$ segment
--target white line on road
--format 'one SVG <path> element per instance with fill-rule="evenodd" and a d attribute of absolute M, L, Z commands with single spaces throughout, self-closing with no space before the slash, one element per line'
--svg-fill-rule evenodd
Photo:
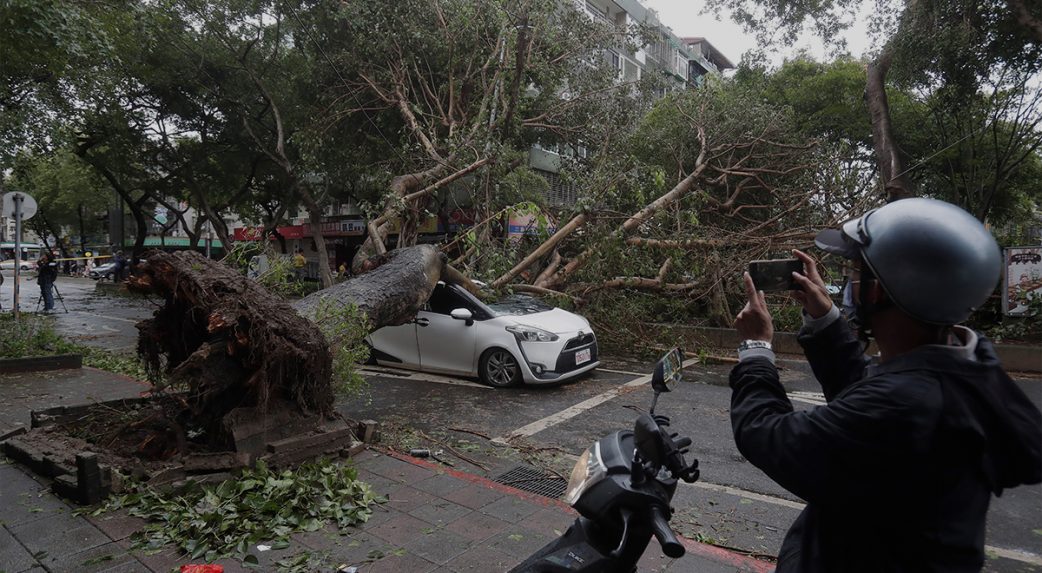
<path fill-rule="evenodd" d="M 503 443 L 517 437 L 526 437 L 530 436 L 575 417 L 584 412 L 610 400 L 626 392 L 630 389 L 646 384 L 651 381 L 652 375 L 645 375 L 558 412 L 514 430 L 504 436 L 493 438 L 494 442 Z M 690 358 L 683 363 L 684 368 L 698 362 L 699 358 Z"/>
<path fill-rule="evenodd" d="M 79 311 L 73 310 L 67 312 L 70 314 L 76 314 L 85 315 L 94 318 L 99 318 L 107 320 L 112 320 L 126 322 L 136 324 L 141 321 L 139 320 L 129 319 L 118 317 L 107 316 L 103 314 L 95 313 L 90 313 L 83 311 Z"/>
<path fill-rule="evenodd" d="M 611 369 L 607 368 L 599 367 L 595 371 L 602 371 L 615 373 L 624 374 L 635 376 L 643 376 L 644 374 L 628 371 Z"/>
<path fill-rule="evenodd" d="M 360 372 L 366 375 L 375 376 L 382 376 L 406 380 L 418 380 L 428 382 L 451 385 L 472 387 L 489 390 L 492 387 L 472 382 L 434 374 L 393 369 L 360 368 Z"/>

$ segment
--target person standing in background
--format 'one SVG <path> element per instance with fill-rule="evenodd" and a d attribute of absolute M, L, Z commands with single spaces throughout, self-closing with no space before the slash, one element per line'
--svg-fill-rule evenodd
<path fill-rule="evenodd" d="M 45 252 L 37 262 L 37 282 L 40 287 L 44 305 L 44 312 L 48 312 L 52 311 L 54 307 L 53 287 L 58 274 L 58 265 L 52 252 Z"/>

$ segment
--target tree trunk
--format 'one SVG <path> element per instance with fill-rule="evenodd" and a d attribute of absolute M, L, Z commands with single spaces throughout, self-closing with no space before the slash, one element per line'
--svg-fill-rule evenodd
<path fill-rule="evenodd" d="M 318 265 L 322 288 L 328 288 L 334 284 L 332 274 L 330 269 L 328 253 L 325 240 L 321 228 L 321 209 L 310 190 L 305 183 L 297 181 L 298 191 L 303 199 L 309 214 L 309 221 L 312 228 L 312 237 L 315 242 L 319 260 Z"/>
<path fill-rule="evenodd" d="M 891 119 L 885 83 L 886 75 L 892 62 L 893 55 L 891 49 L 885 48 L 878 59 L 867 66 L 867 79 L 865 97 L 870 116 L 874 150 L 887 201 L 889 202 L 914 196 L 912 184 L 907 175 L 900 149 L 894 139 Z"/>

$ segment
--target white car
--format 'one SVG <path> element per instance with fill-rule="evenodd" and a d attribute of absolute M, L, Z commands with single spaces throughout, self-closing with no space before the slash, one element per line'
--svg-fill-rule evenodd
<path fill-rule="evenodd" d="M 411 324 L 377 329 L 366 340 L 373 349 L 371 359 L 381 365 L 434 372 L 478 377 L 490 386 L 507 387 L 523 383 L 534 384 L 558 383 L 585 374 L 599 365 L 597 340 L 589 323 L 585 318 L 559 308 L 552 307 L 532 297 L 514 294 L 493 303 L 483 303 L 460 286 L 438 283 L 428 301 Z"/>
<path fill-rule="evenodd" d="M 14 270 L 15 266 L 15 259 L 8 259 L 6 260 L 0 261 L 0 269 L 5 270 Z M 25 271 L 32 270 L 35 266 L 35 261 L 21 261 L 21 263 L 19 266 L 20 270 Z"/>

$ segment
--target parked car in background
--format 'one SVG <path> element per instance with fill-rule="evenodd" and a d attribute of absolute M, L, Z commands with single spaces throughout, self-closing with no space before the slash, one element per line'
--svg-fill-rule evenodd
<path fill-rule="evenodd" d="M 15 259 L 10 259 L 6 260 L 0 261 L 0 270 L 14 270 L 16 262 Z M 33 270 L 35 263 L 32 261 L 21 261 L 19 266 L 20 270 L 25 271 Z"/>
<path fill-rule="evenodd" d="M 89 273 L 89 277 L 93 279 L 100 279 L 111 280 L 115 272 L 116 262 L 108 262 L 93 267 Z"/>
<path fill-rule="evenodd" d="M 379 364 L 432 372 L 478 377 L 485 383 L 495 387 L 509 387 L 524 383 L 537 384 L 557 383 L 577 377 L 599 366 L 597 340 L 589 322 L 581 316 L 546 304 L 530 296 L 517 294 L 486 304 L 459 286 L 439 282 L 428 301 L 412 323 L 375 330 L 367 339 L 373 350 L 371 359 Z"/>

